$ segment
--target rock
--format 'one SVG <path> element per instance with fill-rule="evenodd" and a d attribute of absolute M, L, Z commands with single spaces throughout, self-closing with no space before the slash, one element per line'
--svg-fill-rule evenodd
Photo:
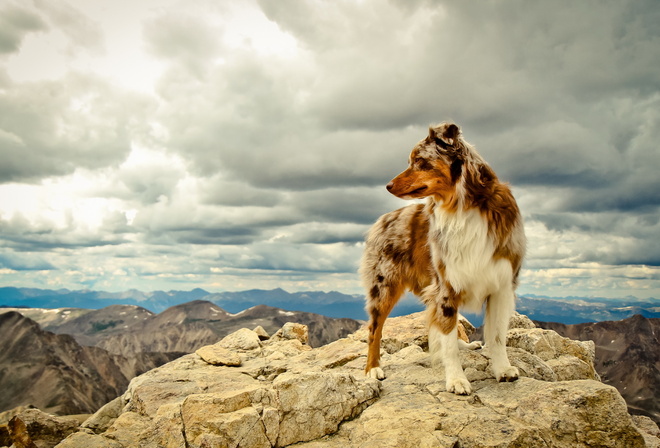
<path fill-rule="evenodd" d="M 592 364 L 595 357 L 595 344 L 591 341 L 576 341 L 563 337 L 551 330 L 544 330 L 539 328 L 527 329 L 514 328 L 510 330 L 507 335 L 507 346 L 520 348 L 534 354 L 545 360 L 553 359 L 562 355 L 572 355 L 588 363 Z"/>
<path fill-rule="evenodd" d="M 537 328 L 533 321 L 526 316 L 514 311 L 514 315 L 510 318 L 508 328 L 511 329 L 517 328 L 524 329 L 530 329 Z"/>
<path fill-rule="evenodd" d="M 286 340 L 297 340 L 304 344 L 308 344 L 309 337 L 308 333 L 308 329 L 306 325 L 302 325 L 297 323 L 288 322 L 277 332 L 273 335 L 272 339 L 273 341 Z"/>
<path fill-rule="evenodd" d="M 493 378 L 487 349 L 461 351 L 461 359 L 474 393 L 467 397 L 445 392 L 444 368 L 433 369 L 427 351 L 426 324 L 422 313 L 387 320 L 382 337 L 388 349 L 383 352 L 382 365 L 389 375 L 382 383 L 363 374 L 367 349 L 365 328 L 342 340 L 314 349 L 303 343 L 305 335 L 294 325 L 255 345 L 256 332 L 242 330 L 225 338 L 220 346 L 242 356 L 241 366 L 211 365 L 192 353 L 133 379 L 122 399 L 126 403 L 117 419 L 100 435 L 78 432 L 63 442 L 59 448 L 74 447 L 71 441 L 80 440 L 81 446 L 100 447 L 197 447 L 220 446 L 265 448 L 295 446 L 299 448 L 389 447 L 406 448 L 458 446 L 463 448 L 478 447 L 586 447 L 641 448 L 659 441 L 645 419 L 634 424 L 618 391 L 592 378 L 593 352 L 588 345 L 560 337 L 555 333 L 533 328 L 513 328 L 509 332 L 508 356 L 524 375 L 514 383 L 499 383 Z M 521 316 L 519 325 L 528 325 Z M 556 381 L 570 376 L 571 381 Z"/>
<path fill-rule="evenodd" d="M 195 353 L 199 356 L 206 362 L 213 365 L 240 366 L 242 362 L 240 356 L 219 344 L 215 344 L 213 345 L 205 346 L 197 350 Z"/>
<path fill-rule="evenodd" d="M 275 360 L 285 359 L 291 356 L 295 356 L 302 352 L 311 350 L 310 346 L 302 344 L 298 339 L 286 340 L 279 340 L 273 337 L 273 342 L 264 348 L 262 353 L 264 357 L 272 361 Z"/>
<path fill-rule="evenodd" d="M 650 417 L 639 415 L 633 415 L 632 418 L 633 422 L 637 428 L 643 436 L 645 440 L 647 448 L 660 448 L 660 430 L 658 426 Z"/>
<path fill-rule="evenodd" d="M 56 447 L 61 448 L 124 448 L 120 443 L 99 435 L 89 433 L 82 431 L 80 431 L 69 436 L 59 444 Z"/>
<path fill-rule="evenodd" d="M 552 382 L 558 380 L 558 376 L 552 367 L 537 356 L 533 354 L 517 348 L 507 347 L 507 353 L 512 365 L 518 368 L 522 376 L 539 380 Z"/>
<path fill-rule="evenodd" d="M 69 435 L 77 431 L 79 424 L 75 419 L 63 417 L 56 417 L 45 413 L 37 409 L 27 409 L 22 411 L 11 419 L 8 425 L 9 435 L 14 447 L 19 448 L 52 448 Z"/>
<path fill-rule="evenodd" d="M 646 433 L 655 437 L 660 438 L 660 429 L 656 423 L 649 417 L 640 415 L 633 415 L 632 418 L 634 423 L 638 428 L 643 429 Z"/>
<path fill-rule="evenodd" d="M 592 379 L 600 380 L 595 368 L 595 344 L 591 341 L 577 341 L 562 337 L 554 331 L 537 328 L 527 329 L 514 328 L 508 331 L 507 340 L 507 346 L 519 348 L 537 356 L 545 362 L 555 372 L 558 380 Z"/>
<path fill-rule="evenodd" d="M 574 446 L 623 447 L 644 446 L 643 441 L 638 431 L 633 426 L 624 401 L 615 388 L 590 380 L 583 380 L 567 382 L 545 383 L 534 382 L 528 379 L 523 379 L 510 390 L 506 388 L 489 388 L 478 394 L 480 401 L 485 405 L 502 412 L 511 419 L 515 419 L 523 423 L 526 432 L 534 428 L 533 438 L 545 440 L 550 446 Z"/>
<path fill-rule="evenodd" d="M 589 379 L 600 380 L 594 368 L 593 364 L 588 363 L 577 357 L 569 355 L 562 355 L 557 358 L 547 360 L 546 363 L 555 373 L 558 381 L 565 381 L 583 379 Z"/>
<path fill-rule="evenodd" d="M 270 336 L 262 326 L 257 326 L 253 331 L 256 333 L 260 340 L 267 340 L 271 337 Z"/>
<path fill-rule="evenodd" d="M 220 346 L 231 350 L 246 351 L 257 349 L 261 346 L 259 336 L 254 331 L 244 328 L 230 334 L 224 338 L 218 343 Z"/>
<path fill-rule="evenodd" d="M 82 423 L 81 427 L 86 428 L 97 434 L 101 433 L 107 430 L 111 424 L 115 421 L 120 414 L 126 403 L 122 397 L 118 397 L 102 407 L 94 414 Z"/>
<path fill-rule="evenodd" d="M 394 353 L 409 345 L 414 344 L 426 349 L 428 348 L 428 336 L 425 312 L 419 312 L 408 315 L 394 318 L 388 318 L 383 328 L 383 333 L 381 343 L 381 351 L 389 353 Z M 366 325 L 348 337 L 366 343 L 368 339 L 368 331 Z"/>
<path fill-rule="evenodd" d="M 472 325 L 472 323 L 467 320 L 463 315 L 459 313 L 458 321 L 460 326 L 466 335 L 466 336 L 470 337 L 472 335 L 476 332 L 476 328 Z"/>
<path fill-rule="evenodd" d="M 467 332 L 465 328 L 465 327 L 461 321 L 459 321 L 457 325 L 457 328 L 458 338 L 464 341 L 464 342 L 468 343 L 470 342 L 468 333 Z"/>
<path fill-rule="evenodd" d="M 300 375 L 283 374 L 274 381 L 273 386 L 278 398 L 278 409 L 281 415 L 277 446 L 286 446 L 297 442 L 312 440 L 335 432 L 342 421 L 349 419 L 353 419 L 378 397 L 380 390 L 380 382 L 359 380 L 350 373 L 314 372 Z"/>
<path fill-rule="evenodd" d="M 6 411 L 0 412 L 0 424 L 6 424 L 15 416 L 19 414 L 23 411 L 29 409 L 36 409 L 36 407 L 32 405 L 23 405 L 11 409 Z"/>

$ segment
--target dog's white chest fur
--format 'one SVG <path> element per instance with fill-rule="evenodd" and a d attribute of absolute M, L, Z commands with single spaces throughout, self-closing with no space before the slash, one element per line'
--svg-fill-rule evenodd
<path fill-rule="evenodd" d="M 469 309 L 480 309 L 484 299 L 491 293 L 501 288 L 502 282 L 511 278 L 511 266 L 508 261 L 501 259 L 494 259 L 495 244 L 489 232 L 488 222 L 477 209 L 460 210 L 455 213 L 447 213 L 439 207 L 435 207 L 431 223 L 429 241 L 434 261 L 438 266 L 438 261 L 445 265 L 444 280 L 450 284 L 455 291 L 463 293 L 464 306 Z"/>

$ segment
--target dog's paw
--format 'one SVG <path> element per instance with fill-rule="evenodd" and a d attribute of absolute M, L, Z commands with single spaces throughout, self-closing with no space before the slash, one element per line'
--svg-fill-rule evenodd
<path fill-rule="evenodd" d="M 367 377 L 379 380 L 383 380 L 386 377 L 384 372 L 382 368 L 378 367 L 377 367 L 370 369 L 366 374 Z"/>
<path fill-rule="evenodd" d="M 508 366 L 500 372 L 496 374 L 496 377 L 499 382 L 512 382 L 517 380 L 519 376 L 519 371 L 516 367 Z"/>
<path fill-rule="evenodd" d="M 461 339 L 458 339 L 458 345 L 460 349 L 471 350 L 475 350 L 480 349 L 484 346 L 483 345 L 481 341 L 474 341 L 469 343 Z"/>
<path fill-rule="evenodd" d="M 447 379 L 446 385 L 447 391 L 459 395 L 471 395 L 471 387 L 469 381 L 465 378 L 454 378 L 452 379 Z"/>

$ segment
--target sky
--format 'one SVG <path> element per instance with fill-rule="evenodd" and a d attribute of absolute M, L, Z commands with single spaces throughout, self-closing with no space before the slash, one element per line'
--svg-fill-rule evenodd
<path fill-rule="evenodd" d="M 436 122 L 455 121 L 503 181 L 510 183 L 524 217 L 529 249 L 517 292 L 549 296 L 660 297 L 660 17 L 657 1 L 588 1 L 576 2 L 384 0 L 185 0 L 0 0 L 0 286 L 104 290 L 188 290 L 199 287 L 212 292 L 253 289 L 362 291 L 357 271 L 366 230 L 380 215 L 408 204 L 390 195 L 383 186 L 406 167 L 409 151 Z"/>

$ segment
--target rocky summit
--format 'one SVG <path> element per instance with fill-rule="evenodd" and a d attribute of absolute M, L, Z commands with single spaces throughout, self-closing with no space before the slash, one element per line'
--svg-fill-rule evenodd
<path fill-rule="evenodd" d="M 431 367 L 424 318 L 421 313 L 389 319 L 384 327 L 382 365 L 388 377 L 382 382 L 364 376 L 367 330 L 361 329 L 347 337 L 314 349 L 307 345 L 307 328 L 290 322 L 270 338 L 249 329 L 240 330 L 211 345 L 134 378 L 124 394 L 106 405 L 58 444 L 57 448 L 202 447 L 268 448 L 294 446 L 298 448 L 344 447 L 526 447 L 660 447 L 657 425 L 646 417 L 630 417 L 623 399 L 616 389 L 600 382 L 594 368 L 594 343 L 569 340 L 552 331 L 536 328 L 524 315 L 513 318 L 507 344 L 510 361 L 521 370 L 522 377 L 513 383 L 498 383 L 491 374 L 487 349 L 461 352 L 462 362 L 473 389 L 471 396 L 459 396 L 446 392 L 443 367 Z M 20 412 L 9 425 L 10 437 L 21 437 L 22 442 L 39 435 L 31 433 Z M 35 446 L 48 446 L 34 439 Z"/>

